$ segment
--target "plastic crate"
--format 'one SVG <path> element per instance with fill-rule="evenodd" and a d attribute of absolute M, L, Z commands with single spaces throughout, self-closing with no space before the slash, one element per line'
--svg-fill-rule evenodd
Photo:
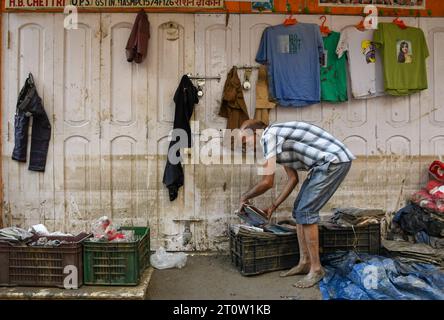
<path fill-rule="evenodd" d="M 234 266 L 239 270 L 242 275 L 253 275 L 290 268 L 296 265 L 299 260 L 299 248 L 296 234 L 288 235 L 276 235 L 269 233 L 260 234 L 244 233 L 239 232 L 236 236 L 233 230 L 230 230 L 230 250 L 231 260 Z M 320 254 L 326 254 L 338 251 L 354 251 L 359 253 L 380 254 L 380 224 L 371 224 L 371 225 L 360 227 L 346 227 L 319 225 L 319 238 Z"/>
<path fill-rule="evenodd" d="M 90 285 L 138 285 L 142 272 L 149 266 L 150 246 L 149 227 L 123 227 L 119 230 L 134 230 L 136 239 L 132 242 L 96 242 L 88 240 L 84 242 L 84 283 Z"/>
<path fill-rule="evenodd" d="M 367 226 L 357 227 L 334 227 L 331 225 L 320 225 L 319 240 L 321 254 L 325 254 L 332 253 L 336 251 L 354 251 L 360 253 L 374 254 L 376 255 L 380 254 L 381 243 L 380 224 L 371 224 Z"/>
<path fill-rule="evenodd" d="M 56 247 L 49 247 L 20 245 L 7 242 L 0 242 L 0 286 L 29 286 L 64 287 L 64 279 L 69 275 L 64 273 L 65 266 L 71 265 L 77 267 L 77 283 L 79 288 L 83 283 L 82 246 L 81 242 L 92 235 L 90 234 L 83 233 L 72 237 L 46 236 L 49 240 L 63 240 L 73 242 L 68 244 L 62 244 Z M 35 241 L 42 237 L 35 235 L 30 242 Z"/>
<path fill-rule="evenodd" d="M 230 229 L 230 246 L 231 260 L 235 267 L 239 270 L 241 274 L 246 276 L 259 274 L 279 270 L 288 269 L 296 265 L 299 260 L 299 252 L 297 234 L 289 235 L 270 235 L 265 238 L 260 237 L 256 237 L 249 235 L 236 234 Z"/>

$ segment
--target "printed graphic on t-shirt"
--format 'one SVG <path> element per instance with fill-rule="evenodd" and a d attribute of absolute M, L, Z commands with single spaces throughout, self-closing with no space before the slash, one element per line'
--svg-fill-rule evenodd
<path fill-rule="evenodd" d="M 411 41 L 405 40 L 399 40 L 396 45 L 397 51 L 397 59 L 398 63 L 412 63 L 413 57 L 412 46 Z"/>
<path fill-rule="evenodd" d="M 279 38 L 279 48 L 281 53 L 285 53 L 294 54 L 298 53 L 301 48 L 301 40 L 298 36 L 297 34 L 291 34 L 287 35 L 280 35 Z"/>
<path fill-rule="evenodd" d="M 321 67 L 327 67 L 328 63 L 328 50 L 324 50 L 322 54 L 321 56 L 320 54 L 320 63 Z"/>
<path fill-rule="evenodd" d="M 361 43 L 362 54 L 364 55 L 366 60 L 367 64 L 374 63 L 376 62 L 376 48 L 373 42 L 369 40 L 363 40 Z"/>

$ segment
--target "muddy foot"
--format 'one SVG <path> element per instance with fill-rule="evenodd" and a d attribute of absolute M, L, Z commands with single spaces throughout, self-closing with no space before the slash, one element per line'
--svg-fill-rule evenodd
<path fill-rule="evenodd" d="M 299 264 L 291 269 L 280 273 L 280 277 L 284 277 L 291 276 L 295 275 L 308 274 L 310 269 L 310 264 L 308 263 L 302 263 L 304 264 Z"/>
<path fill-rule="evenodd" d="M 314 272 L 310 273 L 294 284 L 292 285 L 299 288 L 307 288 L 311 287 L 315 285 L 320 281 L 321 281 L 325 274 L 324 270 L 320 269 L 322 270 L 318 272 Z"/>

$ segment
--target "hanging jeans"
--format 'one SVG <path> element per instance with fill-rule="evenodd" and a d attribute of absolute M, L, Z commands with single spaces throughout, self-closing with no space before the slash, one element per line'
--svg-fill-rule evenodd
<path fill-rule="evenodd" d="M 48 118 L 43 106 L 42 101 L 38 94 L 31 73 L 27 79 L 24 86 L 21 90 L 18 98 L 15 119 L 15 142 L 12 159 L 22 162 L 26 162 L 28 135 L 28 129 L 31 115 L 33 118 L 31 141 L 30 160 L 28 169 L 34 171 L 45 171 L 46 161 L 51 133 L 51 126 Z"/>

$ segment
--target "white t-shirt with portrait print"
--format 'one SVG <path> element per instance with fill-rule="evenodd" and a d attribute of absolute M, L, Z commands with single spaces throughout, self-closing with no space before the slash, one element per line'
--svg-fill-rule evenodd
<path fill-rule="evenodd" d="M 351 91 L 354 98 L 359 99 L 369 98 L 384 95 L 384 82 L 382 64 L 382 60 L 379 52 L 373 42 L 374 29 L 370 29 L 361 31 L 354 26 L 348 26 L 342 30 L 336 52 L 339 58 L 347 52 L 351 85 Z"/>

